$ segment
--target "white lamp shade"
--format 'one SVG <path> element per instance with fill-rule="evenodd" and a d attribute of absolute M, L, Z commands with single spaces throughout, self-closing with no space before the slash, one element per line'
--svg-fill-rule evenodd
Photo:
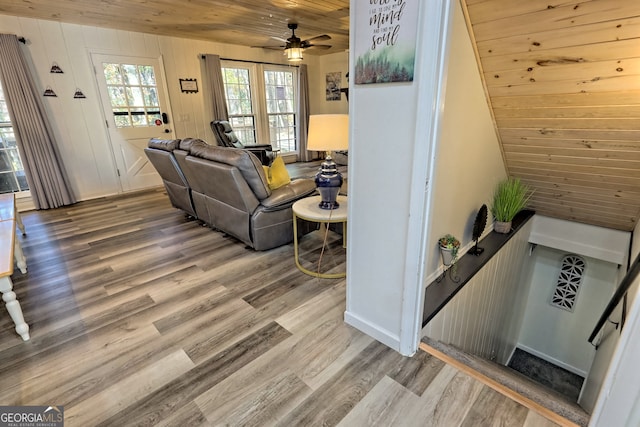
<path fill-rule="evenodd" d="M 349 128 L 349 120 L 347 114 L 322 114 L 320 115 L 311 115 L 309 118 L 309 127 L 307 145 L 307 149 L 313 151 L 325 151 L 348 150 Z"/>

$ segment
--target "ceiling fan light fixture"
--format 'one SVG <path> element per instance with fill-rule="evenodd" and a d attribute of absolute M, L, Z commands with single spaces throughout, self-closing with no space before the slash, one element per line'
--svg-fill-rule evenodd
<path fill-rule="evenodd" d="M 293 62 L 298 62 L 303 60 L 302 51 L 304 50 L 300 47 L 291 47 L 285 50 L 287 57 L 288 61 Z"/>

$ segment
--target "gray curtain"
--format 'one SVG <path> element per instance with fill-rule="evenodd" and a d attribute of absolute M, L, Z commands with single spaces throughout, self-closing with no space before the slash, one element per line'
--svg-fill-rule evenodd
<path fill-rule="evenodd" d="M 205 69 L 205 77 L 207 85 L 211 91 L 211 102 L 213 115 L 212 120 L 228 120 L 228 112 L 226 104 L 226 98 L 221 68 L 220 57 L 217 55 L 207 54 L 204 55 Z"/>
<path fill-rule="evenodd" d="M 55 139 L 54 133 L 48 120 L 42 99 L 42 90 L 38 89 L 32 77 L 16 36 L 7 34 L 0 34 L 0 76 L 8 108 L 14 127 L 14 133 L 23 162 L 34 205 L 38 209 L 47 209 L 75 203 L 76 199 L 71 189 Z"/>
<path fill-rule="evenodd" d="M 307 140 L 309 116 L 309 87 L 307 69 L 307 65 L 303 64 L 299 66 L 298 75 L 298 86 L 299 90 L 298 103 L 298 117 L 297 138 L 299 149 L 299 161 L 309 161 L 318 158 L 319 156 L 318 152 L 306 150 Z"/>

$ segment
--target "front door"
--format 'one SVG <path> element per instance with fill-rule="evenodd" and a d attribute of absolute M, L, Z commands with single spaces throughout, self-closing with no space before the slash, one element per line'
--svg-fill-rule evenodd
<path fill-rule="evenodd" d="M 154 58 L 146 58 L 92 54 L 92 58 L 104 109 L 109 137 L 113 152 L 122 191 L 133 191 L 161 185 L 162 181 L 143 151 L 151 137 L 173 138 L 173 133 L 169 125 L 168 104 L 160 61 Z"/>

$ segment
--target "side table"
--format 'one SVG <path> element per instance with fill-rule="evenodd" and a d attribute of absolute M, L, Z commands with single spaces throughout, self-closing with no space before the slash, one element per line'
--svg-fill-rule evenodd
<path fill-rule="evenodd" d="M 338 208 L 333 210 L 321 209 L 318 205 L 321 200 L 321 196 L 313 196 L 299 200 L 292 205 L 293 217 L 294 249 L 294 254 L 296 266 L 303 272 L 314 277 L 325 278 L 339 278 L 346 277 L 346 272 L 334 273 L 321 273 L 318 271 L 311 271 L 302 266 L 299 259 L 299 246 L 297 226 L 297 219 L 299 218 L 308 221 L 327 225 L 331 223 L 343 223 L 343 247 L 346 247 L 346 230 L 348 201 L 346 196 L 338 196 L 337 200 L 339 204 Z"/>

